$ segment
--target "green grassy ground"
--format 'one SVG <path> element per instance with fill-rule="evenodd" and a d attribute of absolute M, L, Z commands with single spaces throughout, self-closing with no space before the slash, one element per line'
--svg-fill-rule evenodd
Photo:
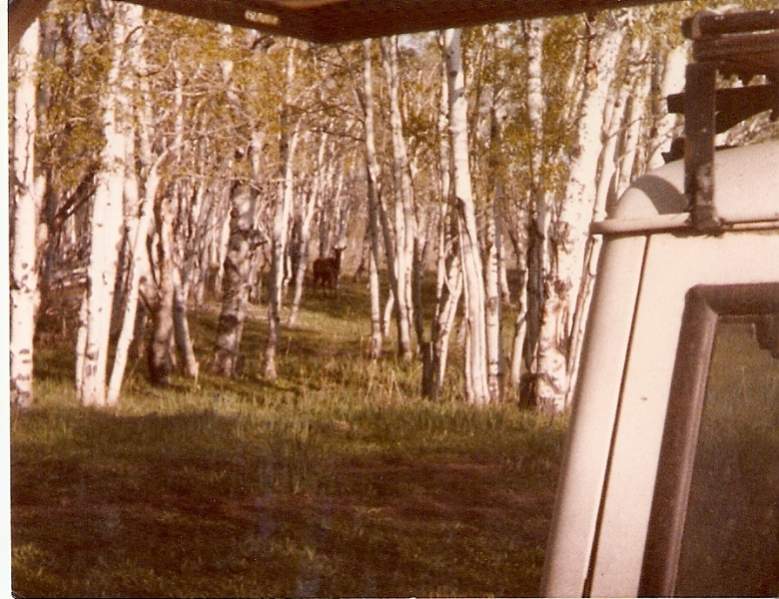
<path fill-rule="evenodd" d="M 45 327 L 37 350 L 36 408 L 12 418 L 12 498 L 13 590 L 21 596 L 237 596 L 537 595 L 561 449 L 564 421 L 546 419 L 511 405 L 472 409 L 457 400 L 461 382 L 455 371 L 443 401 L 432 403 L 418 398 L 419 366 L 397 364 L 391 357 L 375 365 L 363 357 L 368 343 L 367 299 L 363 285 L 347 285 L 337 300 L 323 293 L 308 298 L 299 328 L 285 333 L 280 350 L 280 380 L 270 386 L 257 377 L 265 329 L 261 309 L 255 307 L 244 334 L 245 357 L 240 378 L 230 381 L 207 374 L 217 315 L 212 309 L 195 315 L 192 325 L 205 374 L 196 386 L 180 378 L 168 389 L 151 388 L 144 382 L 142 360 L 133 365 L 120 407 L 110 412 L 83 409 L 76 404 L 72 387 L 71 339 Z"/>

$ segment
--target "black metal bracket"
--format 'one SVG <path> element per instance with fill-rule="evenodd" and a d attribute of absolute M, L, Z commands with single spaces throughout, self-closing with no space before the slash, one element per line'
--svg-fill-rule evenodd
<path fill-rule="evenodd" d="M 771 119 L 779 118 L 779 10 L 725 14 L 716 14 L 705 10 L 682 22 L 682 33 L 693 42 L 692 53 L 694 61 L 687 65 L 685 91 L 668 97 L 669 112 L 685 114 L 684 138 L 685 190 L 693 227 L 703 234 L 718 234 L 722 229 L 722 223 L 717 213 L 714 201 L 715 175 L 714 167 L 715 135 L 758 113 L 771 110 Z M 725 76 L 736 75 L 745 83 L 745 87 L 716 90 L 718 72 Z M 752 86 L 747 85 L 756 75 L 765 75 L 769 83 Z"/>

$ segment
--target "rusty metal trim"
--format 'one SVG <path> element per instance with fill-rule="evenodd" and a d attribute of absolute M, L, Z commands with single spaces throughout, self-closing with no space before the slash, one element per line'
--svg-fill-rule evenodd
<path fill-rule="evenodd" d="M 723 316 L 757 316 L 779 312 L 779 283 L 760 283 L 754 284 L 693 287 L 688 293 L 680 333 L 658 469 L 638 596 L 673 596 L 676 579 L 689 492 L 712 351 L 718 320 Z"/>
<path fill-rule="evenodd" d="M 717 66 L 712 63 L 702 62 L 688 64 L 686 70 L 685 103 L 685 194 L 688 199 L 693 226 L 701 233 L 718 233 L 722 227 L 714 203 L 714 138 L 716 127 L 715 95 Z"/>
<path fill-rule="evenodd" d="M 608 236 L 657 234 L 667 232 L 686 232 L 691 233 L 695 232 L 690 223 L 690 217 L 688 213 L 677 213 L 679 214 L 659 215 L 652 217 L 629 219 L 608 219 L 592 223 L 590 227 L 590 234 Z M 759 221 L 727 222 L 722 225 L 722 232 L 753 230 L 779 230 L 779 221 L 774 220 Z"/>

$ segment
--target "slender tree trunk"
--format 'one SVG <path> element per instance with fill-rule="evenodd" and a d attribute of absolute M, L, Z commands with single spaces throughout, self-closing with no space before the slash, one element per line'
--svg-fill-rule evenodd
<path fill-rule="evenodd" d="M 158 275 L 156 297 L 152 307 L 152 340 L 148 350 L 148 358 L 149 376 L 152 383 L 158 385 L 166 385 L 175 366 L 173 306 L 174 302 L 173 257 L 173 225 L 172 198 L 165 196 L 157 199 L 155 208 L 157 228 L 157 243 L 155 255 Z"/>
<path fill-rule="evenodd" d="M 125 145 L 125 200 L 136 213 L 134 225 L 129 227 L 126 281 L 122 301 L 116 308 L 122 312 L 122 321 L 107 391 L 107 405 L 114 405 L 118 403 L 130 350 L 136 332 L 140 282 L 142 276 L 150 274 L 146 245 L 160 178 L 159 169 L 168 152 L 164 152 L 152 161 L 151 135 L 150 130 L 153 125 L 148 82 L 142 78 L 138 82 L 141 91 L 142 107 L 138 112 L 138 136 L 141 148 L 136 148 L 135 133 L 128 136 Z M 144 43 L 143 10 L 141 6 L 128 6 L 125 19 L 128 30 L 137 31 L 128 53 L 128 62 L 134 72 L 143 72 L 146 66 L 142 48 Z M 136 153 L 140 155 L 141 161 L 145 166 L 144 196 L 139 197 L 140 183 L 136 168 Z"/>
<path fill-rule="evenodd" d="M 685 71 L 687 60 L 687 49 L 683 44 L 670 49 L 666 54 L 659 96 L 664 98 L 671 94 L 683 91 L 685 82 Z M 653 145 L 649 150 L 648 163 L 648 169 L 654 169 L 664 165 L 663 152 L 669 151 L 673 137 L 679 121 L 678 115 L 670 114 L 663 107 L 662 114 L 657 123 L 656 132 L 652 139 Z"/>
<path fill-rule="evenodd" d="M 189 283 L 185 275 L 181 273 L 180 269 L 176 268 L 173 273 L 174 279 L 173 310 L 174 334 L 176 346 L 180 359 L 182 360 L 185 375 L 197 381 L 199 373 L 199 364 L 196 357 L 188 325 L 188 313 L 187 300 L 189 292 Z"/>
<path fill-rule="evenodd" d="M 116 350 L 109 383 L 107 401 L 108 405 L 114 405 L 118 402 L 129 353 L 135 334 L 140 281 L 148 263 L 146 255 L 146 241 L 148 236 L 156 193 L 159 184 L 158 161 L 152 169 L 146 180 L 144 196 L 141 201 L 139 218 L 131 242 L 131 250 L 126 297 L 124 305 L 122 325 L 117 343 Z"/>
<path fill-rule="evenodd" d="M 449 121 L 453 162 L 453 187 L 457 211 L 460 251 L 464 280 L 466 335 L 466 355 L 465 366 L 466 398 L 471 403 L 479 405 L 487 403 L 490 399 L 487 371 L 487 355 L 485 325 L 485 297 L 482 261 L 479 251 L 479 245 L 468 160 L 467 105 L 460 39 L 461 30 L 446 30 L 445 35 L 445 53 L 449 87 Z"/>
<path fill-rule="evenodd" d="M 565 197 L 556 226 L 553 253 L 553 275 L 545 283 L 545 299 L 538 351 L 538 375 L 536 381 L 536 404 L 541 411 L 559 412 L 564 409 L 570 384 L 568 358 L 570 335 L 584 270 L 589 226 L 591 222 L 596 194 L 596 174 L 602 147 L 601 139 L 606 101 L 623 37 L 622 18 L 616 24 L 598 24 L 594 39 L 590 41 L 590 53 L 587 63 L 591 72 L 583 79 L 587 82 L 577 133 L 576 146 L 570 168 Z"/>
<path fill-rule="evenodd" d="M 434 399 L 438 397 L 443 386 L 448 356 L 449 342 L 463 288 L 462 268 L 460 263 L 457 224 L 455 217 L 450 211 L 442 216 L 441 227 L 443 231 L 441 238 L 439 251 L 443 258 L 441 284 L 437 291 L 436 311 L 431 331 L 431 360 L 429 378 L 425 377 L 423 381 L 423 394 Z"/>
<path fill-rule="evenodd" d="M 416 221 L 414 213 L 411 184 L 408 168 L 408 161 L 405 141 L 403 137 L 399 95 L 400 80 L 398 72 L 397 37 L 392 37 L 382 41 L 382 53 L 389 91 L 390 126 L 392 139 L 393 157 L 393 176 L 396 191 L 395 214 L 395 251 L 394 260 L 397 285 L 393 290 L 395 297 L 395 308 L 398 313 L 398 335 L 399 353 L 404 360 L 410 360 L 413 355 L 410 330 L 412 319 L 410 300 L 411 294 L 414 240 L 416 236 Z"/>
<path fill-rule="evenodd" d="M 324 134 L 321 136 L 315 164 L 315 169 L 310 191 L 307 198 L 301 203 L 300 212 L 298 217 L 299 227 L 299 235 L 294 277 L 293 297 L 287 324 L 291 327 L 296 326 L 302 299 L 306 271 L 308 263 L 310 234 L 312 221 L 315 214 L 317 205 L 321 203 L 320 199 L 322 184 L 324 162 L 327 138 Z"/>
<path fill-rule="evenodd" d="M 441 62 L 441 80 L 437 128 L 438 136 L 438 179 L 440 183 L 440 202 L 438 220 L 436 291 L 436 307 L 431 330 L 429 370 L 423 371 L 422 394 L 434 399 L 439 396 L 444 383 L 448 354 L 449 341 L 462 291 L 462 270 L 459 258 L 458 236 L 456 219 L 449 207 L 451 192 L 450 178 L 451 170 L 451 160 L 449 144 L 448 119 L 449 106 L 448 93 L 448 78 L 446 64 Z M 445 43 L 443 34 L 439 32 L 439 44 L 443 47 Z"/>
<path fill-rule="evenodd" d="M 502 108 L 496 105 L 493 89 L 490 101 L 490 129 L 488 169 L 490 181 L 489 200 L 486 217 L 485 288 L 486 311 L 485 316 L 488 368 L 488 382 L 491 402 L 502 400 L 503 378 L 503 356 L 501 338 L 501 318 L 502 310 L 501 301 L 502 297 L 500 275 L 500 268 L 502 257 L 502 230 L 501 225 L 502 217 L 504 162 L 502 158 L 502 121 L 504 116 Z"/>
<path fill-rule="evenodd" d="M 22 408 L 30 406 L 33 401 L 33 342 L 35 327 L 35 307 L 38 285 L 36 236 L 37 226 L 37 205 L 35 176 L 36 94 L 36 63 L 39 46 L 39 27 L 37 19 L 27 30 L 19 42 L 14 62 L 14 66 L 18 76 L 17 86 L 14 95 L 12 197 L 13 201 L 12 224 L 12 245 L 10 287 L 10 370 L 11 404 Z"/>
<path fill-rule="evenodd" d="M 372 77 L 367 77 L 364 81 L 366 132 L 366 158 L 371 179 L 374 181 L 377 218 L 380 225 L 385 251 L 385 258 L 390 286 L 390 292 L 385 305 L 382 322 L 382 332 L 384 337 L 388 337 L 390 333 L 389 328 L 390 316 L 393 312 L 397 299 L 401 294 L 401 285 L 397 275 L 396 253 L 397 245 L 393 239 L 386 208 L 378 188 L 378 183 L 381 177 L 381 172 L 375 145 L 375 129 L 373 111 L 373 90 Z M 410 355 L 410 333 L 407 315 L 399 309 L 394 309 L 394 313 L 398 332 L 398 352 L 400 356 Z M 371 41 L 367 39 L 364 43 L 364 68 L 371 71 Z"/>
<path fill-rule="evenodd" d="M 75 386 L 77 390 L 82 388 L 84 365 L 88 325 L 87 322 L 88 298 L 88 288 L 81 295 L 79 306 L 77 335 L 76 340 L 75 373 Z"/>
<path fill-rule="evenodd" d="M 530 372 L 531 388 L 537 376 L 536 356 L 541 326 L 544 291 L 543 281 L 547 278 L 549 269 L 548 235 L 549 219 L 549 196 L 542 187 L 544 150 L 543 124 L 544 112 L 544 101 L 542 76 L 543 66 L 543 43 L 545 32 L 542 20 L 533 20 L 525 23 L 525 37 L 528 55 L 527 66 L 527 93 L 528 111 L 533 142 L 530 164 L 530 209 L 527 240 L 526 326 L 522 326 L 521 313 L 518 317 L 518 326 L 515 332 L 515 348 L 520 338 L 525 337 L 524 348 L 524 363 Z M 515 355 L 515 376 L 521 366 Z"/>
<path fill-rule="evenodd" d="M 110 46 L 110 65 L 105 88 L 101 100 L 101 117 L 105 143 L 101 153 L 101 168 L 96 178 L 96 189 L 91 212 L 91 225 L 85 341 L 83 347 L 83 356 L 80 360 L 82 371 L 78 378 L 80 385 L 77 389 L 78 400 L 84 405 L 106 406 L 106 377 L 111 316 L 123 217 L 122 195 L 124 184 L 125 137 L 128 133 L 117 108 L 129 105 L 124 95 L 122 67 L 123 48 L 127 31 L 123 15 L 128 7 L 115 4 Z"/>
<path fill-rule="evenodd" d="M 218 324 L 215 363 L 215 370 L 223 376 L 232 377 L 236 372 L 240 343 L 240 334 L 246 314 L 246 295 L 244 288 L 249 283 L 248 276 L 250 269 L 250 239 L 253 226 L 254 204 L 252 191 L 245 185 L 234 183 L 231 191 L 230 236 L 224 266 L 224 280 L 222 296 L 222 306 Z"/>
<path fill-rule="evenodd" d="M 379 192 L 379 168 L 375 145 L 375 129 L 373 105 L 373 82 L 371 48 L 372 44 L 370 40 L 364 40 L 363 45 L 363 97 L 366 175 L 368 190 L 368 234 L 370 242 L 369 271 L 369 279 L 371 303 L 371 338 L 370 355 L 371 359 L 378 359 L 382 353 L 384 333 L 382 325 L 381 300 L 381 294 L 378 267 L 380 261 L 379 214 L 380 207 Z"/>
<path fill-rule="evenodd" d="M 294 76 L 295 61 L 294 48 L 292 44 L 287 51 L 287 60 L 285 70 L 285 98 L 281 116 L 280 139 L 280 188 L 276 206 L 271 254 L 272 269 L 269 281 L 268 322 L 269 332 L 265 352 L 264 376 L 268 381 L 275 381 L 277 377 L 276 352 L 280 334 L 280 314 L 284 275 L 284 263 L 286 255 L 288 227 L 293 200 L 293 160 L 297 141 L 298 129 L 290 130 L 289 113 L 290 90 Z"/>
<path fill-rule="evenodd" d="M 635 57 L 634 67 L 630 73 L 629 86 L 633 93 L 628 100 L 625 111 L 625 126 L 620 159 L 618 165 L 618 172 L 616 188 L 617 197 L 624 193 L 631 181 L 638 150 L 640 135 L 646 112 L 646 100 L 649 95 L 651 81 L 650 72 L 646 65 L 648 41 L 639 37 L 632 42 L 629 54 Z"/>

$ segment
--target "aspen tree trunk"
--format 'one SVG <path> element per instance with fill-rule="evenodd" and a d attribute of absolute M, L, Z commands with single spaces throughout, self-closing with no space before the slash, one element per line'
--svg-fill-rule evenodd
<path fill-rule="evenodd" d="M 140 143 L 139 153 L 145 172 L 144 190 L 143 197 L 138 196 L 140 187 L 136 170 L 136 146 L 134 134 L 129 135 L 125 144 L 125 199 L 137 213 L 133 227 L 129 227 L 126 287 L 123 301 L 117 308 L 122 311 L 122 321 L 107 391 L 107 405 L 114 405 L 118 403 L 130 348 L 135 336 L 141 276 L 150 274 L 146 244 L 153 213 L 155 200 L 160 181 L 159 169 L 168 152 L 164 152 L 152 161 L 151 134 L 152 121 L 151 102 L 147 81 L 142 77 L 138 82 L 141 93 L 141 107 L 138 111 L 138 127 L 137 136 Z M 142 48 L 144 43 L 143 14 L 142 6 L 127 6 L 126 21 L 128 31 L 137 31 L 128 50 L 128 64 L 134 72 L 143 72 L 146 66 Z"/>
<path fill-rule="evenodd" d="M 597 179 L 596 191 L 592 221 L 603 220 L 606 216 L 607 206 L 616 199 L 617 158 L 616 154 L 621 130 L 626 123 L 626 106 L 633 88 L 630 84 L 635 77 L 638 66 L 640 44 L 638 39 L 634 37 L 625 58 L 626 66 L 621 78 L 617 80 L 617 89 L 613 90 L 604 112 L 604 124 L 603 137 L 605 141 L 601 151 L 600 170 Z M 587 241 L 585 256 L 585 267 L 577 301 L 571 333 L 567 363 L 569 378 L 568 388 L 566 394 L 565 405 L 570 405 L 578 376 L 578 367 L 583 338 L 602 244 L 602 236 L 590 236 Z"/>
<path fill-rule="evenodd" d="M 173 215 L 172 198 L 166 195 L 157 199 L 155 207 L 155 212 L 157 229 L 156 262 L 158 275 L 156 297 L 152 307 L 152 339 L 148 351 L 149 378 L 153 384 L 166 385 L 175 366 L 173 308 L 174 301 L 173 258 Z"/>
<path fill-rule="evenodd" d="M 235 375 L 239 354 L 240 334 L 246 314 L 246 299 L 245 287 L 249 282 L 248 274 L 250 269 L 250 238 L 253 226 L 254 208 L 253 194 L 248 186 L 238 183 L 234 183 L 231 190 L 230 235 L 227 254 L 225 258 L 221 314 L 219 318 L 215 360 L 215 371 L 224 376 L 231 377 Z"/>
<path fill-rule="evenodd" d="M 687 60 L 687 50 L 683 44 L 670 49 L 665 56 L 665 61 L 660 89 L 660 98 L 665 98 L 669 95 L 683 91 L 685 83 L 685 71 Z M 668 113 L 663 105 L 663 113 L 656 126 L 657 130 L 653 140 L 653 146 L 649 151 L 647 166 L 650 170 L 661 166 L 665 163 L 662 153 L 669 151 L 673 136 L 679 121 L 678 115 Z"/>
<path fill-rule="evenodd" d="M 301 203 L 298 220 L 299 224 L 298 258 L 293 278 L 294 285 L 292 302 L 287 324 L 291 327 L 296 325 L 303 293 L 305 274 L 308 264 L 310 233 L 316 206 L 321 203 L 322 178 L 327 175 L 323 171 L 327 138 L 325 134 L 321 134 L 318 148 L 311 187 L 308 196 Z"/>
<path fill-rule="evenodd" d="M 271 253 L 272 269 L 269 279 L 268 320 L 269 333 L 265 351 L 264 375 L 267 380 L 275 381 L 277 377 L 276 360 L 276 351 L 280 334 L 280 313 L 282 302 L 282 292 L 284 277 L 284 264 L 286 255 L 288 227 L 293 201 L 293 161 L 298 135 L 298 125 L 290 131 L 289 112 L 290 93 L 295 70 L 294 44 L 288 48 L 285 70 L 285 82 L 284 103 L 281 114 L 280 139 L 280 187 L 276 205 Z"/>
<path fill-rule="evenodd" d="M 437 123 L 438 145 L 438 180 L 440 184 L 440 200 L 438 224 L 436 291 L 436 299 L 440 300 L 440 293 L 447 276 L 446 253 L 449 227 L 448 220 L 451 190 L 450 185 L 451 163 L 448 142 L 448 79 L 446 65 L 442 62 L 441 69 L 439 103 Z M 442 49 L 444 45 L 443 32 L 438 32 L 438 44 Z"/>
<path fill-rule="evenodd" d="M 388 293 L 384 304 L 382 321 L 383 333 L 384 337 L 389 337 L 391 334 L 391 326 L 392 316 L 395 315 L 397 320 L 398 312 L 394 309 L 395 305 L 395 295 L 391 287 Z M 394 272 L 394 268 L 387 257 L 388 267 L 388 272 Z"/>
<path fill-rule="evenodd" d="M 453 169 L 452 181 L 457 211 L 460 251 L 464 282 L 466 335 L 466 358 L 465 362 L 466 398 L 470 403 L 480 405 L 489 402 L 490 396 L 487 374 L 487 353 L 485 327 L 485 297 L 483 273 L 471 186 L 468 151 L 467 106 L 461 48 L 461 30 L 450 30 L 445 31 L 445 53 L 449 88 L 449 121 Z"/>
<path fill-rule="evenodd" d="M 347 239 L 348 219 L 351 209 L 351 198 L 343 194 L 345 180 L 344 175 L 345 169 L 342 167 L 337 170 L 335 185 L 332 186 L 333 192 L 334 204 L 337 208 L 336 212 L 337 218 L 335 232 L 335 244 L 336 248 L 345 248 Z"/>
<path fill-rule="evenodd" d="M 123 309 L 124 313 L 108 387 L 107 404 L 115 406 L 118 402 L 130 348 L 134 339 L 139 298 L 139 289 L 141 277 L 147 268 L 146 244 L 153 211 L 154 201 L 159 183 L 158 167 L 161 159 L 159 158 L 146 178 L 144 195 L 140 203 L 140 213 L 131 241 L 131 250 L 126 297 Z"/>
<path fill-rule="evenodd" d="M 267 209 L 273 202 L 266 199 L 264 191 L 268 186 L 268 182 L 260 183 L 265 180 L 266 170 L 264 159 L 264 141 L 266 133 L 256 129 L 251 135 L 250 154 L 250 160 L 254 181 L 260 186 L 255 196 L 255 206 L 249 258 L 250 266 L 247 284 L 247 301 L 256 304 L 261 302 L 262 293 L 263 271 L 262 265 L 267 262 L 262 256 L 261 248 L 270 240 L 265 232 L 264 227 L 267 220 Z"/>
<path fill-rule="evenodd" d="M 544 143 L 543 136 L 544 101 L 542 76 L 544 27 L 542 20 L 531 20 L 523 23 L 524 36 L 527 55 L 526 80 L 528 114 L 533 145 L 531 152 L 530 167 L 529 211 L 527 222 L 526 274 L 519 297 L 512 348 L 511 371 L 511 384 L 515 394 L 520 395 L 523 363 L 531 372 L 531 377 L 535 375 L 535 359 L 540 328 L 543 299 L 543 281 L 548 269 L 547 237 L 548 217 L 547 197 L 541 186 Z"/>
<path fill-rule="evenodd" d="M 627 103 L 625 114 L 625 128 L 620 159 L 618 166 L 618 173 L 616 185 L 616 193 L 617 197 L 621 196 L 630 184 L 638 150 L 640 135 L 646 112 L 646 103 L 651 83 L 650 72 L 645 65 L 648 43 L 646 39 L 633 40 L 630 54 L 635 56 L 635 69 L 631 72 L 630 87 L 633 92 Z"/>
<path fill-rule="evenodd" d="M 433 323 L 431 335 L 431 378 L 429 388 L 423 388 L 423 393 L 434 399 L 438 397 L 443 386 L 448 358 L 449 343 L 458 307 L 463 290 L 463 270 L 460 263 L 456 234 L 453 230 L 452 239 L 447 242 L 446 273 L 439 294 L 436 313 Z M 451 214 L 447 220 L 453 219 Z"/>
<path fill-rule="evenodd" d="M 224 287 L 224 266 L 226 257 L 229 250 L 229 242 L 231 230 L 230 221 L 229 217 L 221 219 L 222 226 L 213 240 L 211 264 L 213 268 L 213 292 L 218 295 Z M 227 183 L 224 192 L 228 198 L 232 198 L 232 183 Z M 232 167 L 232 161 L 229 161 L 226 167 L 228 173 Z M 232 204 L 229 200 L 228 205 Z"/>
<path fill-rule="evenodd" d="M 448 140 L 448 79 L 446 66 L 442 61 L 440 101 L 438 115 L 438 172 L 440 184 L 440 201 L 438 227 L 436 290 L 436 307 L 431 330 L 431 352 L 429 372 L 423 372 L 422 394 L 435 400 L 439 395 L 444 383 L 448 354 L 449 341 L 462 291 L 462 270 L 459 258 L 458 234 L 456 220 L 449 207 L 451 189 L 450 182 L 451 167 Z M 440 46 L 444 45 L 443 35 L 439 34 Z"/>
<path fill-rule="evenodd" d="M 35 313 L 36 323 L 41 303 L 51 297 L 51 285 L 57 258 L 62 255 L 64 248 L 62 242 L 62 224 L 57 217 L 60 201 L 59 194 L 53 192 L 54 167 L 50 164 L 45 164 L 38 167 L 41 172 L 37 177 L 37 186 L 41 186 L 41 192 L 38 198 L 38 222 L 36 238 L 36 271 L 38 275 L 38 287 Z M 71 50 L 66 41 L 64 53 L 57 15 L 52 14 L 39 20 L 39 59 L 47 64 L 53 63 L 57 55 L 67 55 Z M 57 85 L 47 77 L 38 81 L 37 100 L 38 123 L 35 128 L 42 131 L 50 130 L 49 115 L 53 109 L 52 93 Z"/>
<path fill-rule="evenodd" d="M 199 373 L 199 365 L 196 358 L 188 324 L 188 301 L 191 266 L 195 252 L 190 240 L 198 226 L 192 224 L 198 222 L 201 205 L 192 202 L 192 188 L 180 179 L 174 183 L 174 197 L 178 202 L 180 218 L 180 228 L 190 230 L 177 233 L 178 242 L 173 253 L 177 257 L 172 262 L 173 301 L 172 314 L 174 326 L 174 342 L 186 376 L 196 380 Z M 184 133 L 184 114 L 183 77 L 180 69 L 174 67 L 175 82 L 174 105 L 176 110 L 174 144 L 176 151 L 177 164 L 180 169 L 183 163 Z M 194 195 L 195 200 L 202 199 L 202 195 Z M 186 257 L 181 257 L 182 250 L 186 253 Z"/>
<path fill-rule="evenodd" d="M 318 234 L 319 240 L 318 249 L 318 258 L 322 259 L 327 257 L 329 253 L 329 220 L 327 212 L 323 204 L 319 209 Z"/>
<path fill-rule="evenodd" d="M 518 267 L 518 294 L 516 299 L 517 311 L 515 318 L 512 340 L 509 373 L 509 386 L 517 400 L 521 400 L 520 389 L 523 371 L 523 358 L 525 351 L 525 344 L 527 337 L 528 301 L 528 285 L 529 271 L 527 259 L 528 254 L 527 248 L 520 245 L 518 241 L 514 244 Z M 522 227 L 529 232 L 531 228 L 529 213 L 523 214 L 524 218 L 517 218 L 517 228 Z"/>
<path fill-rule="evenodd" d="M 363 46 L 363 99 L 364 121 L 366 175 L 368 190 L 368 232 L 370 240 L 369 273 L 369 280 L 371 304 L 371 335 L 370 358 L 376 360 L 381 356 L 383 344 L 383 334 L 381 304 L 381 295 L 378 266 L 380 260 L 379 237 L 379 180 L 380 174 L 375 145 L 375 128 L 373 106 L 373 80 L 371 50 L 372 42 L 364 39 Z M 392 265 L 388 263 L 388 269 L 391 270 Z"/>
<path fill-rule="evenodd" d="M 366 138 L 366 158 L 371 179 L 374 183 L 377 218 L 380 225 L 385 251 L 385 257 L 390 285 L 390 291 L 383 314 L 382 325 L 382 336 L 389 336 L 389 322 L 395 303 L 395 298 L 400 295 L 400 283 L 397 275 L 396 264 L 396 244 L 393 238 L 385 205 L 378 186 L 381 176 L 381 171 L 375 145 L 375 130 L 373 106 L 373 85 L 371 76 L 364 79 Z M 407 316 L 397 309 L 394 312 L 398 334 L 398 355 L 403 356 L 410 353 L 410 335 Z M 365 40 L 364 45 L 364 68 L 372 74 L 371 57 L 372 40 Z"/>
<path fill-rule="evenodd" d="M 83 355 L 79 359 L 81 367 L 77 397 L 84 406 L 106 406 L 106 376 L 111 316 L 123 217 L 122 195 L 124 186 L 124 171 L 126 124 L 120 110 L 128 104 L 122 71 L 123 46 L 127 32 L 125 21 L 126 6 L 119 4 L 113 7 L 114 14 L 109 43 L 110 66 L 100 105 L 102 126 L 105 142 L 101 154 L 101 168 L 96 177 L 96 187 L 91 213 L 90 250 L 88 272 L 88 290 L 86 298 Z"/>
<path fill-rule="evenodd" d="M 501 155 L 503 110 L 496 103 L 494 90 L 490 93 L 489 136 L 489 158 L 488 173 L 491 180 L 486 218 L 485 255 L 485 289 L 486 311 L 485 318 L 488 366 L 488 382 L 491 401 L 500 401 L 502 397 L 503 357 L 501 339 L 501 292 L 500 269 L 502 254 L 501 208 L 503 200 L 503 171 L 504 167 Z"/>
<path fill-rule="evenodd" d="M 622 167 L 631 172 L 635 159 L 638 134 L 643 117 L 643 110 L 636 108 L 636 100 L 642 108 L 649 89 L 649 79 L 642 66 L 647 48 L 647 41 L 634 34 L 625 58 L 626 68 L 620 84 L 613 94 L 614 100 L 608 103 L 604 118 L 604 135 L 606 142 L 601 151 L 601 168 L 598 177 L 592 221 L 605 219 L 609 202 L 615 201 L 623 192 Z M 602 244 L 602 236 L 589 236 L 585 253 L 585 264 L 571 328 L 567 365 L 569 380 L 565 405 L 570 405 L 578 376 L 579 358 L 588 317 Z M 615 156 L 619 135 L 624 130 L 622 155 L 619 159 Z"/>
<path fill-rule="evenodd" d="M 82 388 L 83 370 L 87 336 L 87 317 L 88 295 L 88 289 L 81 294 L 80 305 L 78 316 L 78 325 L 76 339 L 75 374 L 75 386 L 77 390 Z"/>
<path fill-rule="evenodd" d="M 375 183 L 368 172 L 367 179 L 368 183 L 369 215 L 368 225 L 370 238 L 369 269 L 370 307 L 371 315 L 371 341 L 369 353 L 371 359 L 376 360 L 381 357 L 383 346 L 383 338 L 379 271 L 378 273 L 379 241 L 376 189 Z"/>
<path fill-rule="evenodd" d="M 429 345 L 425 337 L 422 294 L 424 267 L 425 258 L 427 254 L 428 234 L 427 236 L 428 215 L 420 208 L 417 217 L 417 231 L 413 246 L 412 259 L 412 268 L 411 289 L 412 293 L 411 302 L 413 309 L 413 322 L 418 345 L 428 351 Z M 422 358 L 427 361 L 429 356 Z"/>
<path fill-rule="evenodd" d="M 602 147 L 601 139 L 604 111 L 623 36 L 623 17 L 618 17 L 617 23 L 599 24 L 589 45 L 588 68 L 590 72 L 583 78 L 586 83 L 574 152 L 570 166 L 568 181 L 555 232 L 555 244 L 553 250 L 554 269 L 545 286 L 545 299 L 538 351 L 538 374 L 536 382 L 536 405 L 541 411 L 558 412 L 564 410 L 569 384 L 568 358 L 571 328 L 583 274 L 589 226 L 591 222 L 596 192 L 596 175 Z"/>
<path fill-rule="evenodd" d="M 357 281 L 361 279 L 369 269 L 368 263 L 371 249 L 370 248 L 370 240 L 369 227 L 366 225 L 365 233 L 362 238 L 362 241 L 360 245 L 359 260 L 357 267 L 352 276 L 352 281 Z"/>
<path fill-rule="evenodd" d="M 406 145 L 403 137 L 399 95 L 400 80 L 398 72 L 397 37 L 382 39 L 382 54 L 384 66 L 388 81 L 390 120 L 393 154 L 393 176 L 396 194 L 394 227 L 395 231 L 395 254 L 394 259 L 397 288 L 393 289 L 395 297 L 395 308 L 398 313 L 398 333 L 399 353 L 404 360 L 410 360 L 413 355 L 410 331 L 412 319 L 412 311 L 410 302 L 412 278 L 414 240 L 416 236 L 416 227 Z"/>
<path fill-rule="evenodd" d="M 596 192 L 593 215 L 595 221 L 604 218 L 609 201 L 615 197 L 615 182 L 617 155 L 616 156 L 620 130 L 625 114 L 625 107 L 631 89 L 629 85 L 618 84 L 618 89 L 613 91 L 613 101 L 609 102 L 604 119 L 604 131 L 603 135 L 605 142 L 602 148 L 600 161 L 601 165 L 597 180 Z"/>
<path fill-rule="evenodd" d="M 577 122 L 580 117 L 583 105 L 583 101 L 587 85 L 585 79 L 588 73 L 587 64 L 589 48 L 591 39 L 580 39 L 574 46 L 574 50 L 566 81 L 565 90 L 572 90 L 571 97 L 566 98 L 566 105 L 563 110 L 564 117 L 562 122 Z"/>
<path fill-rule="evenodd" d="M 199 364 L 195 354 L 188 324 L 188 317 L 187 300 L 189 293 L 189 283 L 186 273 L 182 273 L 178 267 L 173 269 L 173 283 L 174 287 L 173 304 L 174 338 L 178 354 L 182 361 L 185 375 L 196 381 L 199 375 Z"/>
<path fill-rule="evenodd" d="M 18 79 L 14 97 L 12 170 L 12 233 L 13 237 L 10 279 L 10 396 L 11 404 L 22 408 L 30 406 L 33 401 L 33 342 L 35 327 L 35 306 L 38 287 L 36 233 L 38 225 L 35 176 L 36 94 L 36 62 L 39 49 L 39 25 L 37 19 L 27 30 L 18 44 L 14 64 Z"/>

